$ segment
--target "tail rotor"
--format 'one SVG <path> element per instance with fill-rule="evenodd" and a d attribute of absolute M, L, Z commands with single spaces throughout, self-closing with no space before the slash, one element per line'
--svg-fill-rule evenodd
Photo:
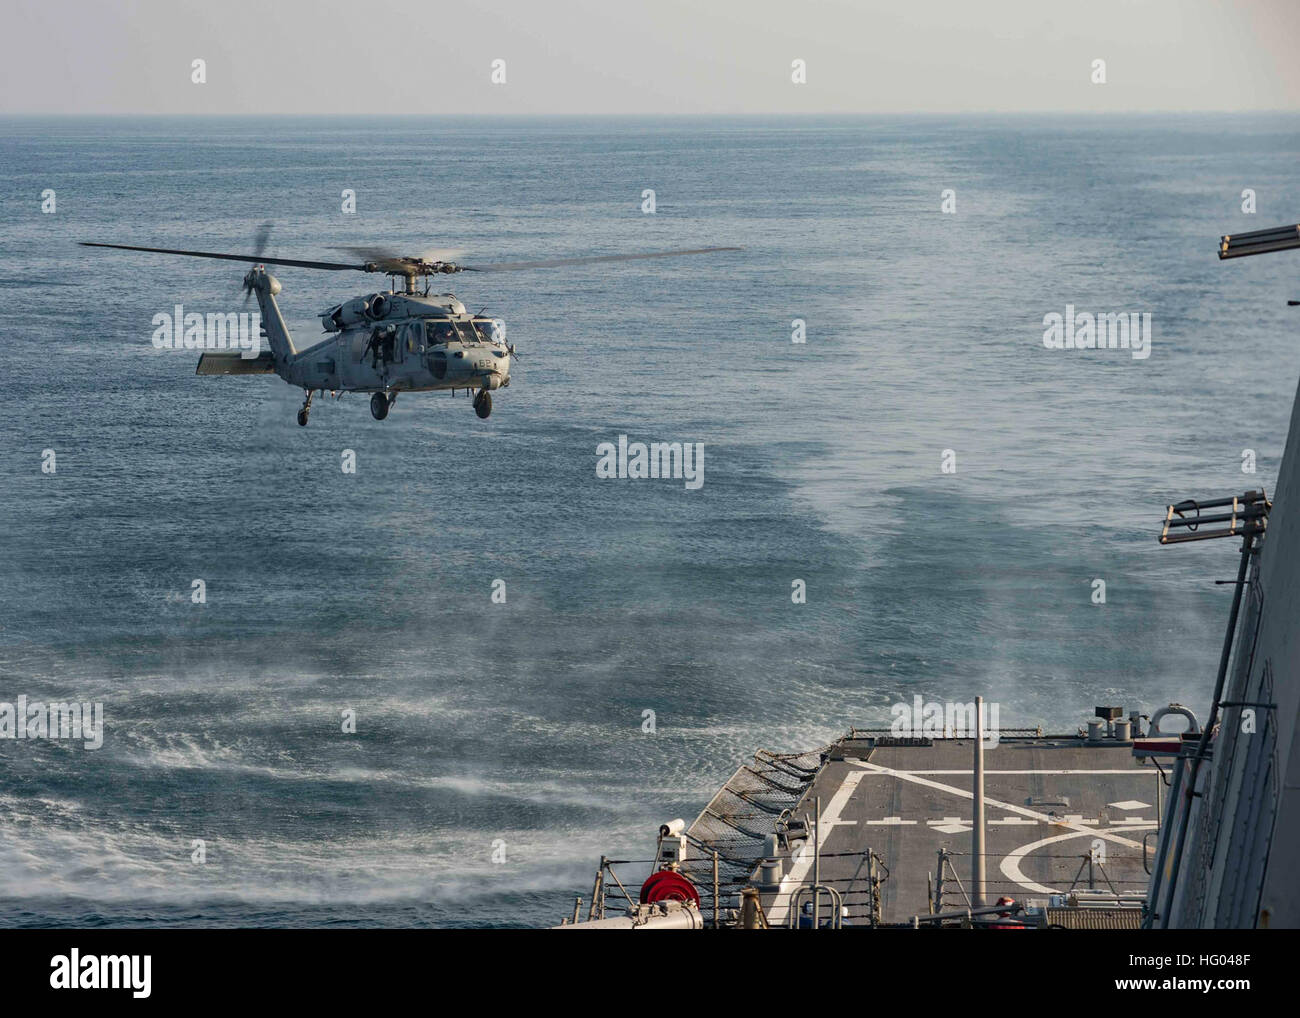
<path fill-rule="evenodd" d="M 260 260 L 267 248 L 274 223 L 268 221 L 259 226 L 254 238 L 254 258 Z M 244 293 L 243 304 L 247 307 L 253 291 L 252 276 L 251 270 L 244 277 L 239 287 Z"/>

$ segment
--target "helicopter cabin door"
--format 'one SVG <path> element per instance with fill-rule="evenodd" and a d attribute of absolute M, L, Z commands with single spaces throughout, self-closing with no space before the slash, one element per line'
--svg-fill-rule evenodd
<path fill-rule="evenodd" d="M 402 329 L 397 341 L 394 345 L 394 360 L 399 363 L 409 362 L 413 364 L 418 364 L 424 347 L 424 329 L 422 321 L 417 320 L 409 323 Z"/>

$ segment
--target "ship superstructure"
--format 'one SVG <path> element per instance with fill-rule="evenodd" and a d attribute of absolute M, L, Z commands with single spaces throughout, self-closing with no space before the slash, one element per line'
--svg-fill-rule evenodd
<path fill-rule="evenodd" d="M 1151 890 L 1149 925 L 1155 928 L 1220 927 L 1300 927 L 1300 889 L 1291 863 L 1300 856 L 1300 745 L 1297 741 L 1297 721 L 1300 714 L 1300 391 L 1293 405 L 1286 446 L 1265 527 L 1237 526 L 1231 536 L 1241 541 L 1236 594 L 1214 691 L 1206 738 L 1184 748 L 1174 768 L 1179 793 L 1172 797 Z M 1222 237 L 1219 253 L 1221 260 L 1300 248 L 1300 225 Z"/>

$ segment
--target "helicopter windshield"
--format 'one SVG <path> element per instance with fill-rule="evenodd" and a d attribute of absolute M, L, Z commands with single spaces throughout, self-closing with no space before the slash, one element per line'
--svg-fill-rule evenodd
<path fill-rule="evenodd" d="M 459 331 L 461 340 L 468 343 L 478 342 L 479 338 L 472 327 L 469 322 L 458 322 L 454 324 Z"/>
<path fill-rule="evenodd" d="M 426 333 L 429 344 L 434 345 L 442 345 L 459 338 L 453 324 L 448 320 L 426 320 Z"/>

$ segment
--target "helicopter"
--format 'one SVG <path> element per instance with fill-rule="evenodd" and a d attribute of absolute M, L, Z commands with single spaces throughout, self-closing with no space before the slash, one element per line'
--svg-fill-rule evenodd
<path fill-rule="evenodd" d="M 435 276 L 465 272 L 496 272 L 704 254 L 740 250 L 734 247 L 711 247 L 652 252 L 587 256 L 533 261 L 464 265 L 449 259 L 459 252 L 430 252 L 416 257 L 374 249 L 345 248 L 365 261 L 348 263 L 263 257 L 270 226 L 265 224 L 257 235 L 253 256 L 82 241 L 81 246 L 252 263 L 241 283 L 246 298 L 256 296 L 268 349 L 249 359 L 239 353 L 203 352 L 195 373 L 202 375 L 274 374 L 305 391 L 304 401 L 296 416 L 299 426 L 307 425 L 314 395 L 328 391 L 336 397 L 344 392 L 371 393 L 370 410 L 376 421 L 385 420 L 399 393 L 462 389 L 473 396 L 473 409 L 481 420 L 492 413 L 492 392 L 509 386 L 512 363 L 520 356 L 505 342 L 500 320 L 468 313 L 464 304 L 451 293 L 431 294 L 429 281 Z M 266 270 L 268 265 L 387 274 L 389 291 L 355 297 L 318 314 L 328 337 L 299 351 L 291 337 L 275 298 L 283 291 L 280 281 Z"/>

